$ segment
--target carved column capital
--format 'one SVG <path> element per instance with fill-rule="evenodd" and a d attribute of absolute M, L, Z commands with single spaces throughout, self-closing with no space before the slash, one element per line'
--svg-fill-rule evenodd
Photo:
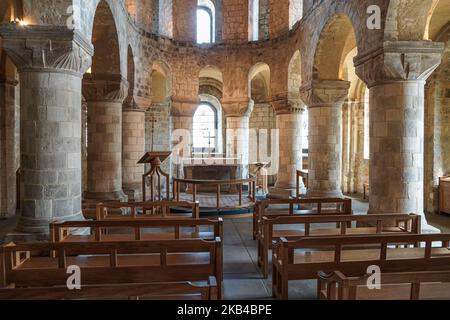
<path fill-rule="evenodd" d="M 350 86 L 350 82 L 341 80 L 313 80 L 312 82 L 305 85 L 300 88 L 300 96 L 302 101 L 310 108 L 327 106 L 332 107 L 338 105 L 343 102 L 347 98 Z"/>
<path fill-rule="evenodd" d="M 76 30 L 71 30 L 66 27 L 50 26 L 21 26 L 12 24 L 0 25 L 0 36 L 2 39 L 2 47 L 18 68 L 18 72 L 29 71 L 40 71 L 65 72 L 72 73 L 81 77 L 91 65 L 92 61 L 92 56 L 94 52 L 92 44 L 86 39 Z"/>
<path fill-rule="evenodd" d="M 297 114 L 302 113 L 305 111 L 306 107 L 302 100 L 299 98 L 288 97 L 288 95 L 277 95 L 272 98 L 271 104 L 277 115 L 288 114 Z"/>
<path fill-rule="evenodd" d="M 383 43 L 383 47 L 377 50 L 357 56 L 354 61 L 357 75 L 370 87 L 378 85 L 376 84 L 394 81 L 425 81 L 439 65 L 441 62 L 445 44 L 427 41 L 387 41 Z"/>
<path fill-rule="evenodd" d="M 199 97 L 183 97 L 175 96 L 171 98 L 171 114 L 172 116 L 181 117 L 193 117 L 200 103 L 200 101 Z"/>
<path fill-rule="evenodd" d="M 247 97 L 243 98 L 226 98 L 222 99 L 222 106 L 226 117 L 249 117 L 253 111 L 254 107 L 254 101 Z"/>
<path fill-rule="evenodd" d="M 117 102 L 122 103 L 128 94 L 128 83 L 121 75 L 101 74 L 86 74 L 83 79 L 83 95 L 86 101 L 106 101 Z"/>

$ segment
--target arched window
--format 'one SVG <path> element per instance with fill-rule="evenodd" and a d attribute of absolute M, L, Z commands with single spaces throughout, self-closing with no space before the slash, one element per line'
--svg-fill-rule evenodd
<path fill-rule="evenodd" d="M 252 41 L 258 41 L 259 39 L 259 9 L 260 5 L 259 0 L 250 0 L 249 5 L 249 26 L 251 27 L 250 31 L 249 40 Z"/>
<path fill-rule="evenodd" d="M 290 0 L 289 13 L 289 28 L 292 29 L 296 23 L 302 19 L 303 15 L 303 0 Z"/>
<path fill-rule="evenodd" d="M 216 152 L 217 143 L 218 119 L 216 110 L 208 103 L 202 103 L 198 108 L 194 116 L 193 123 L 193 147 L 195 153 L 212 153 Z"/>
<path fill-rule="evenodd" d="M 369 91 L 366 87 L 364 99 L 364 159 L 369 161 L 370 157 L 370 133 L 369 135 L 370 129 L 370 121 L 369 123 L 370 117 L 370 107 L 369 109 L 370 103 L 369 105 L 370 99 Z"/>
<path fill-rule="evenodd" d="M 303 157 L 304 159 L 309 157 L 309 116 L 308 109 L 306 109 L 303 114 L 302 119 L 302 126 L 301 130 L 302 138 L 302 151 Z"/>
<path fill-rule="evenodd" d="M 197 43 L 201 44 L 204 43 L 215 43 L 215 8 L 213 3 L 209 0 L 199 0 L 197 10 Z"/>

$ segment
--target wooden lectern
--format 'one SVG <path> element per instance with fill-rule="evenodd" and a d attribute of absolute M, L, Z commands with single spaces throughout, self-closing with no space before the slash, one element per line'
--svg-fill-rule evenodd
<path fill-rule="evenodd" d="M 138 164 L 150 164 L 151 166 L 149 171 L 143 175 L 142 182 L 142 189 L 143 201 L 146 202 L 147 200 L 147 187 L 146 182 L 148 177 L 150 180 L 150 201 L 162 201 L 162 189 L 161 180 L 162 178 L 166 179 L 166 200 L 170 202 L 170 175 L 164 172 L 161 168 L 161 164 L 170 156 L 172 152 L 148 152 L 139 160 Z M 155 178 L 156 180 L 156 191 L 155 188 Z"/>

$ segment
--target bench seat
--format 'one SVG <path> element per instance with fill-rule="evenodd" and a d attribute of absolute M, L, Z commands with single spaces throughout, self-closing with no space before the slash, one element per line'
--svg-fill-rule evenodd
<path fill-rule="evenodd" d="M 305 252 L 295 252 L 294 257 L 294 264 L 300 264 L 317 263 L 330 262 L 334 261 L 335 255 L 335 251 L 309 251 Z M 380 249 L 362 249 L 360 250 L 343 250 L 341 256 L 341 262 L 364 261 L 379 260 L 380 256 Z M 396 248 L 396 249 L 387 249 L 387 260 L 414 259 L 418 259 L 424 256 L 424 248 Z M 450 250 L 447 248 L 432 248 L 432 257 L 450 257 Z"/>
<path fill-rule="evenodd" d="M 302 237 L 306 236 L 304 230 L 285 229 L 281 230 L 273 230 L 273 237 L 276 238 L 287 237 L 285 238 L 296 237 Z M 347 235 L 364 235 L 377 234 L 377 227 L 367 227 L 365 228 L 351 228 L 347 229 Z M 335 236 L 341 235 L 341 229 L 334 229 L 312 229 L 309 236 Z M 391 227 L 383 229 L 384 233 L 397 233 L 404 231 L 399 227 Z"/>
<path fill-rule="evenodd" d="M 118 255 L 117 260 L 118 265 L 122 267 L 145 266 L 160 266 L 160 254 L 147 254 L 145 255 Z M 185 253 L 186 254 L 176 253 L 176 254 L 167 254 L 167 265 L 186 265 L 209 264 L 210 258 L 208 253 L 197 253 L 193 254 Z M 82 268 L 89 268 L 110 267 L 110 256 L 83 256 L 67 257 L 67 265 L 76 265 Z M 16 270 L 33 269 L 58 268 L 58 259 L 49 257 L 33 257 L 26 260 L 16 267 Z"/>
<path fill-rule="evenodd" d="M 172 240 L 175 239 L 175 234 L 172 232 L 162 233 L 153 233 L 142 233 L 140 241 Z M 184 232 L 180 234 L 180 239 L 202 239 L 208 240 L 216 238 L 214 232 Z M 134 234 L 123 234 L 107 234 L 102 236 L 102 242 L 111 242 L 132 241 L 136 240 Z M 66 236 L 64 240 L 66 242 L 95 242 L 95 235 L 71 235 Z"/>
<path fill-rule="evenodd" d="M 407 272 L 384 273 L 380 279 L 380 288 L 374 290 L 370 290 L 367 285 L 370 275 L 368 274 L 361 277 L 347 277 L 342 272 L 336 271 L 330 274 L 322 272 L 318 272 L 318 298 L 321 300 L 450 300 L 450 270 L 443 270 L 441 271 L 429 271 Z"/>

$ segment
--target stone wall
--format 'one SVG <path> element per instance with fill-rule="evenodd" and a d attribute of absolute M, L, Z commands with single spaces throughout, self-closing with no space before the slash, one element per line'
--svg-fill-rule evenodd
<path fill-rule="evenodd" d="M 238 43 L 247 42 L 248 40 L 249 24 L 248 26 L 249 18 L 248 20 L 249 14 L 248 1 L 236 0 L 223 0 L 223 41 L 231 43 Z"/>
<path fill-rule="evenodd" d="M 146 111 L 145 120 L 145 150 L 148 152 L 152 151 L 152 140 L 153 138 L 153 151 L 168 151 L 172 150 L 171 140 L 172 124 L 170 113 L 170 105 L 167 103 L 163 103 L 159 104 L 153 104 L 151 108 Z M 170 173 L 171 169 L 169 161 L 166 161 L 162 167 L 165 172 Z M 154 121 L 154 133 L 152 138 L 152 121 Z"/>
<path fill-rule="evenodd" d="M 250 117 L 250 125 L 251 135 L 250 140 L 257 144 L 257 148 L 253 149 L 255 153 L 250 155 L 250 163 L 261 161 L 262 162 L 268 162 L 272 161 L 272 150 L 274 146 L 272 146 L 272 130 L 276 128 L 276 122 L 275 113 L 271 105 L 266 103 L 255 104 L 253 111 Z M 268 169 L 270 174 L 269 180 L 269 184 L 274 184 L 276 180 L 276 168 L 273 170 Z M 260 141 L 267 139 L 267 147 Z M 254 139 L 253 133 L 257 135 L 258 140 Z"/>

